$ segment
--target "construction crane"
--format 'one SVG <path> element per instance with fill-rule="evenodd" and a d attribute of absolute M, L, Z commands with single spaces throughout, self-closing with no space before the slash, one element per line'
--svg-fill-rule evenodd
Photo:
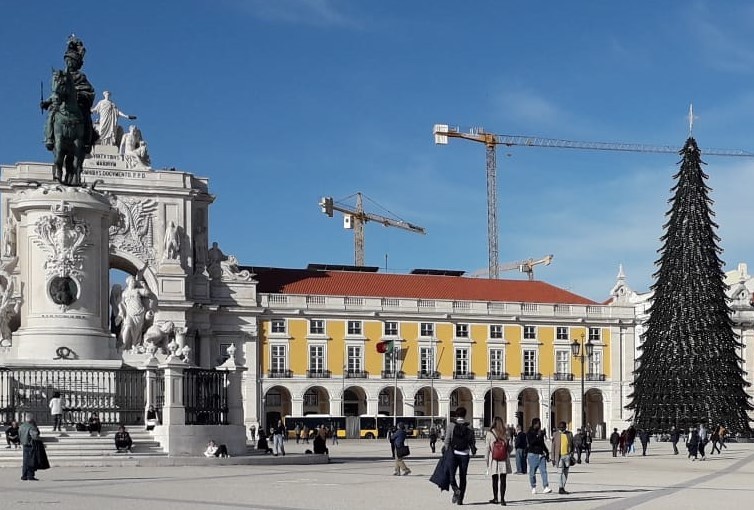
<path fill-rule="evenodd" d="M 344 214 L 344 228 L 354 230 L 354 257 L 356 266 L 364 266 L 365 251 L 364 244 L 364 225 L 368 222 L 372 222 L 379 223 L 387 227 L 396 227 L 411 232 L 421 234 L 427 234 L 424 228 L 405 221 L 401 219 L 395 219 L 376 214 L 364 212 L 363 203 L 363 195 L 359 191 L 356 195 L 356 207 L 352 208 L 334 201 L 332 197 L 323 197 L 319 204 L 323 213 L 329 217 L 333 217 L 333 212 L 337 211 Z"/>
<path fill-rule="evenodd" d="M 516 146 L 571 149 L 655 153 L 678 153 L 680 149 L 676 146 L 601 142 L 589 142 L 516 135 L 503 135 L 486 132 L 483 128 L 473 128 L 467 133 L 461 132 L 459 128 L 443 124 L 435 124 L 433 131 L 436 144 L 447 145 L 449 138 L 459 138 L 485 144 L 486 150 L 487 195 L 488 241 L 489 272 L 490 278 L 497 279 L 500 271 L 498 241 L 496 162 L 496 146 L 501 145 L 509 147 Z M 701 151 L 704 155 L 742 157 L 754 157 L 754 153 L 740 150 L 714 149 L 706 149 Z M 693 127 L 693 111 L 690 107 L 689 118 L 689 130 Z"/>
<path fill-rule="evenodd" d="M 534 266 L 542 264 L 545 265 L 550 265 L 554 256 L 553 255 L 549 255 L 536 260 L 531 258 L 515 262 L 507 263 L 499 265 L 498 269 L 501 272 L 513 270 L 519 270 L 519 271 L 527 274 L 529 281 L 534 280 Z M 468 276 L 478 278 L 490 277 L 488 270 L 478 270 Z"/>

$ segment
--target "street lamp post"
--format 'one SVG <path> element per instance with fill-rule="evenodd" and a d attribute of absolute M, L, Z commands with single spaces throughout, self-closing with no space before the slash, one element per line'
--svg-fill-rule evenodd
<path fill-rule="evenodd" d="M 589 338 L 585 344 L 585 335 L 581 334 L 581 342 L 575 339 L 571 344 L 572 356 L 581 360 L 581 428 L 583 432 L 585 430 L 586 422 L 585 393 L 585 360 L 592 357 L 594 346 Z"/>

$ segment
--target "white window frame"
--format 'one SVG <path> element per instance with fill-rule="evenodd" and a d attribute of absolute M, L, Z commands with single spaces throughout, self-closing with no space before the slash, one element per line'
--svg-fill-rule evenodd
<path fill-rule="evenodd" d="M 570 350 L 562 349 L 555 349 L 555 373 L 560 374 L 571 374 L 571 362 L 572 354 Z"/>
<path fill-rule="evenodd" d="M 522 375 L 528 376 L 532 376 L 538 373 L 538 349 L 522 349 Z M 527 361 L 526 358 L 527 353 L 533 353 L 533 371 L 526 371 L 526 365 Z"/>
<path fill-rule="evenodd" d="M 326 323 L 325 319 L 309 319 L 309 335 L 316 336 L 324 336 L 326 333 Z M 321 331 L 315 331 L 315 324 L 321 324 Z M 320 329 L 319 327 L 316 329 Z"/>
<path fill-rule="evenodd" d="M 419 334 L 421 338 L 430 338 L 434 337 L 435 333 L 435 323 L 431 322 L 421 322 L 419 325 Z M 429 330 L 429 334 L 425 334 L 424 326 L 427 325 Z"/>
<path fill-rule="evenodd" d="M 398 321 L 385 321 L 383 324 L 383 336 L 388 337 L 398 337 L 400 333 L 400 325 Z M 388 325 L 395 325 L 394 333 L 391 328 L 388 332 Z"/>
<path fill-rule="evenodd" d="M 455 338 L 459 338 L 466 339 L 470 338 L 470 325 L 467 323 L 456 323 L 455 326 Z"/>
<path fill-rule="evenodd" d="M 504 326 L 501 324 L 493 324 L 489 326 L 489 331 L 488 329 L 489 334 L 488 338 L 493 339 L 504 339 Z"/>
<path fill-rule="evenodd" d="M 505 349 L 500 347 L 496 347 L 488 349 L 488 373 L 495 375 L 500 375 L 505 373 Z M 493 359 L 498 356 L 493 357 L 493 353 L 499 353 L 499 359 Z M 493 364 L 499 364 L 499 367 L 494 367 Z"/>
<path fill-rule="evenodd" d="M 359 345 L 346 345 L 347 361 L 347 371 L 350 373 L 355 372 L 359 372 L 363 371 L 364 362 L 363 357 L 364 351 L 363 346 Z M 352 354 L 352 350 L 356 350 L 356 354 Z"/>
<path fill-rule="evenodd" d="M 270 320 L 270 335 L 286 335 L 288 332 L 287 323 L 287 319 L 275 318 Z M 276 331 L 276 323 L 282 323 L 282 327 L 283 331 Z"/>
<path fill-rule="evenodd" d="M 537 326 L 531 325 L 523 325 L 522 340 L 537 340 Z"/>
<path fill-rule="evenodd" d="M 592 356 L 588 358 L 588 369 L 587 374 L 594 375 L 599 375 L 603 374 L 603 364 L 604 362 L 603 357 L 603 353 L 602 349 L 594 349 Z M 598 361 L 594 362 L 596 358 Z"/>
<path fill-rule="evenodd" d="M 435 359 L 435 348 L 431 346 L 419 346 L 419 371 L 422 373 L 427 374 L 431 376 L 435 371 L 436 362 Z M 426 364 L 427 368 L 425 370 L 424 365 Z M 429 352 L 429 356 L 424 355 Z"/>
<path fill-rule="evenodd" d="M 556 341 L 570 341 L 570 328 L 566 326 L 556 326 L 556 338 L 555 336 Z M 564 330 L 565 334 L 561 335 L 562 330 Z"/>
<path fill-rule="evenodd" d="M 310 343 L 308 346 L 307 353 L 308 357 L 307 362 L 308 370 L 311 372 L 323 372 L 327 370 L 327 347 L 325 344 L 315 343 Z M 322 367 L 313 367 L 312 364 L 313 359 L 312 356 L 312 348 L 317 348 L 322 350 Z"/>
<path fill-rule="evenodd" d="M 454 370 L 456 374 L 463 375 L 468 375 L 470 372 L 471 363 L 470 356 L 470 349 L 466 347 L 456 347 L 454 350 Z M 461 370 L 458 369 L 460 365 Z"/>
<path fill-rule="evenodd" d="M 363 321 L 359 320 L 346 320 L 346 336 L 355 337 L 353 336 L 359 337 L 363 336 L 364 329 L 364 325 Z M 352 325 L 358 325 L 358 328 L 354 328 L 352 329 Z M 358 331 L 355 330 L 358 329 Z"/>
<path fill-rule="evenodd" d="M 600 343 L 602 338 L 601 331 L 602 328 L 598 327 L 589 327 L 588 330 L 588 340 L 594 343 Z"/>
<path fill-rule="evenodd" d="M 270 344 L 270 361 L 269 370 L 274 373 L 283 372 L 288 369 L 288 345 L 278 343 Z M 282 368 L 278 367 L 275 367 L 275 360 L 280 359 L 280 356 L 275 354 L 275 348 L 283 348 L 283 353 L 282 357 L 283 361 L 283 365 Z"/>
<path fill-rule="evenodd" d="M 394 373 L 394 370 L 396 370 L 400 361 L 399 358 L 395 352 L 387 352 L 383 354 L 383 370 L 388 373 Z"/>

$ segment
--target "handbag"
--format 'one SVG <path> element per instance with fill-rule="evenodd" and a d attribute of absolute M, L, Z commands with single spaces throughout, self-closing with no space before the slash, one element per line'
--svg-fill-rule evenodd
<path fill-rule="evenodd" d="M 572 453 L 570 456 L 569 454 L 568 464 L 569 462 L 569 467 L 573 467 L 576 463 L 576 459 L 574 455 Z"/>
<path fill-rule="evenodd" d="M 396 447 L 396 455 L 398 458 L 402 458 L 406 457 L 410 455 L 410 450 L 408 446 L 404 444 Z"/>

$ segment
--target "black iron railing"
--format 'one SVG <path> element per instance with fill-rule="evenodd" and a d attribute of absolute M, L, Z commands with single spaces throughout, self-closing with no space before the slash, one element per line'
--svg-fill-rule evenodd
<path fill-rule="evenodd" d="M 430 372 L 428 371 L 421 371 L 417 373 L 417 378 L 420 379 L 439 379 L 440 375 L 439 371 Z"/>
<path fill-rule="evenodd" d="M 554 374 L 553 375 L 553 379 L 557 381 L 573 381 L 575 376 L 571 373 L 556 373 Z"/>
<path fill-rule="evenodd" d="M 55 393 L 59 393 L 63 401 L 64 421 L 68 426 L 87 422 L 92 413 L 96 412 L 104 425 L 138 425 L 143 424 L 145 404 L 145 375 L 143 371 L 131 369 L 108 370 L 63 368 L 59 369 L 35 369 L 19 368 L 15 369 L 0 369 L 0 421 L 21 420 L 25 413 L 32 413 L 40 426 L 53 424 L 48 403 Z"/>
<path fill-rule="evenodd" d="M 195 368 L 189 368 L 184 371 L 184 391 L 185 425 L 224 425 L 228 423 L 227 383 L 227 373 L 223 371 L 210 370 Z"/>
<path fill-rule="evenodd" d="M 267 374 L 268 379 L 269 378 L 292 378 L 293 376 L 292 370 L 269 370 Z"/>
<path fill-rule="evenodd" d="M 539 373 L 522 373 L 521 376 L 521 380 L 541 380 L 543 374 Z"/>
<path fill-rule="evenodd" d="M 509 374 L 504 372 L 488 372 L 487 375 L 487 379 L 490 380 L 508 380 L 509 376 Z"/>
<path fill-rule="evenodd" d="M 381 372 L 381 378 L 386 379 L 394 379 L 396 378 L 401 379 L 405 378 L 405 373 L 404 371 L 400 371 L 396 372 L 391 370 L 384 370 L 382 371 Z"/>
<path fill-rule="evenodd" d="M 607 379 L 606 378 L 605 374 L 586 374 L 586 380 L 591 381 L 604 381 Z"/>
<path fill-rule="evenodd" d="M 329 370 L 307 370 L 306 373 L 307 378 L 330 378 L 331 376 L 331 371 Z"/>
<path fill-rule="evenodd" d="M 470 380 L 475 378 L 475 374 L 472 372 L 465 371 L 463 372 L 453 372 L 453 378 L 456 379 Z"/>
<path fill-rule="evenodd" d="M 347 370 L 345 373 L 345 378 L 362 378 L 360 379 L 368 378 L 369 375 L 367 371 L 363 370 Z"/>

